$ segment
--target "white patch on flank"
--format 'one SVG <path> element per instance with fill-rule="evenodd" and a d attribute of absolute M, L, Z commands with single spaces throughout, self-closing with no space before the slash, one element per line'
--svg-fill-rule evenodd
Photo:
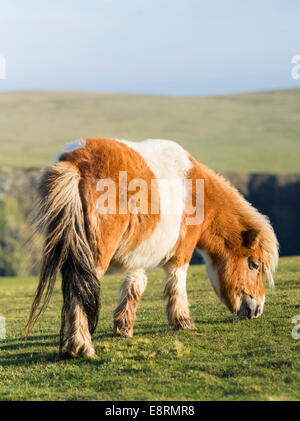
<path fill-rule="evenodd" d="M 206 271 L 211 284 L 218 297 L 223 301 L 220 291 L 220 286 L 219 275 L 216 269 L 214 268 L 213 263 L 208 253 L 205 251 L 198 249 L 197 249 L 200 253 L 204 259 L 206 267 Z"/>
<path fill-rule="evenodd" d="M 160 208 L 161 208 L 160 219 L 155 229 L 149 238 L 141 244 L 132 252 L 127 255 L 122 262 L 127 270 L 135 268 L 142 268 L 147 269 L 158 266 L 165 259 L 171 257 L 171 252 L 179 237 L 183 211 L 184 211 L 183 181 L 186 174 L 193 166 L 186 151 L 179 145 L 172 141 L 156 139 L 149 139 L 142 142 L 132 142 L 124 140 L 118 140 L 133 149 L 141 155 L 158 180 L 179 180 L 182 186 L 181 193 L 177 182 L 169 183 L 159 182 Z M 171 209 L 176 209 L 176 212 L 168 213 L 169 205 Z"/>
<path fill-rule="evenodd" d="M 84 139 L 78 139 L 73 142 L 66 145 L 64 149 L 60 152 L 58 154 L 56 158 L 55 163 L 57 163 L 62 155 L 65 153 L 73 152 L 75 150 L 86 146 L 86 143 Z"/>

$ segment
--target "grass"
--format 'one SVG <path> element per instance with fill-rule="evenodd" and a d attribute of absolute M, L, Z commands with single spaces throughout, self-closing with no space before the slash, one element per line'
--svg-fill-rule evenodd
<path fill-rule="evenodd" d="M 150 137 L 172 139 L 177 141 L 190 151 L 197 159 L 218 171 L 283 173 L 292 172 L 300 173 L 300 138 L 300 90 L 279 91 L 214 97 L 164 97 L 62 92 L 13 92 L 0 94 L 0 142 L 1 146 L 0 167 L 17 168 L 46 166 L 52 163 L 57 153 L 66 143 L 81 137 L 101 136 L 139 140 Z"/>
<path fill-rule="evenodd" d="M 159 269 L 149 273 L 149 284 L 138 311 L 134 339 L 115 338 L 112 334 L 112 312 L 116 304 L 121 276 L 108 276 L 103 279 L 101 319 L 94 340 L 97 356 L 94 360 L 73 359 L 53 363 L 52 358 L 58 347 L 58 334 L 60 319 L 61 294 L 57 285 L 49 308 L 32 333 L 26 345 L 22 343 L 22 330 L 25 324 L 37 279 L 0 278 L 0 307 L 2 316 L 6 317 L 7 339 L 0 342 L 0 400 L 300 400 L 300 363 L 299 358 L 300 342 L 291 337 L 292 324 L 290 318 L 300 313 L 300 257 L 281 258 L 275 291 L 268 289 L 264 315 L 260 319 L 238 322 L 219 301 L 208 283 L 203 265 L 189 268 L 188 289 L 192 314 L 197 326 L 197 331 L 174 331 L 167 326 L 162 298 L 162 273 Z"/>

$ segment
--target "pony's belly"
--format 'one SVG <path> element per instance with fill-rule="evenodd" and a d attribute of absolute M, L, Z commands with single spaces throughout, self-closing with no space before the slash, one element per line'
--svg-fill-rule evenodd
<path fill-rule="evenodd" d="M 126 246 L 121 244 L 111 262 L 110 270 L 119 271 L 127 271 L 139 269 L 147 270 L 159 266 L 163 261 L 167 261 L 172 256 L 172 251 L 178 239 L 180 233 L 182 213 L 174 215 L 161 215 L 161 218 L 150 237 L 143 242 L 135 249 L 130 251 L 126 249 Z"/>

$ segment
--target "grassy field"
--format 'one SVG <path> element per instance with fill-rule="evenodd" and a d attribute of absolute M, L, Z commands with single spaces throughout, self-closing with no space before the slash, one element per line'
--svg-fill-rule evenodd
<path fill-rule="evenodd" d="M 68 142 L 81 137 L 103 136 L 139 140 L 150 137 L 172 139 L 179 142 L 201 161 L 218 171 L 283 173 L 290 172 L 300 172 L 300 118 L 300 90 L 288 90 L 216 97 L 163 97 L 128 95 L 116 95 L 84 93 L 42 92 L 17 92 L 0 94 L 0 142 L 1 146 L 0 167 L 41 167 L 52 163 L 57 153 Z"/>
<path fill-rule="evenodd" d="M 149 283 L 138 312 L 134 338 L 126 340 L 112 336 L 112 312 L 116 304 L 121 276 L 106 276 L 103 282 L 101 320 L 94 339 L 97 355 L 95 360 L 65 360 L 54 364 L 51 359 L 58 347 L 61 297 L 58 285 L 49 308 L 36 327 L 25 346 L 22 342 L 22 330 L 25 324 L 37 279 L 0 278 L 0 303 L 1 315 L 5 316 L 7 325 L 7 339 L 0 342 L 0 399 L 5 400 L 191 400 L 300 400 L 300 342 L 291 337 L 292 324 L 290 318 L 300 313 L 300 257 L 280 259 L 276 290 L 268 290 L 264 315 L 256 320 L 238 322 L 219 301 L 212 290 L 206 277 L 204 267 L 192 267 L 189 272 L 188 287 L 192 314 L 197 326 L 197 331 L 175 331 L 167 327 L 162 298 L 162 273 L 159 269 L 151 272 Z"/>

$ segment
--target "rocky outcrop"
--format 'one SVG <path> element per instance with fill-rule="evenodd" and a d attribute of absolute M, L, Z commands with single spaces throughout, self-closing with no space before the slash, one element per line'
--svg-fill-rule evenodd
<path fill-rule="evenodd" d="M 36 193 L 37 184 L 41 172 L 35 168 L 22 171 L 6 171 L 2 170 L 0 173 L 0 276 L 16 276 L 35 275 L 38 270 L 38 263 L 40 259 L 41 241 L 38 237 L 30 238 L 32 230 L 29 221 L 29 216 Z"/>

